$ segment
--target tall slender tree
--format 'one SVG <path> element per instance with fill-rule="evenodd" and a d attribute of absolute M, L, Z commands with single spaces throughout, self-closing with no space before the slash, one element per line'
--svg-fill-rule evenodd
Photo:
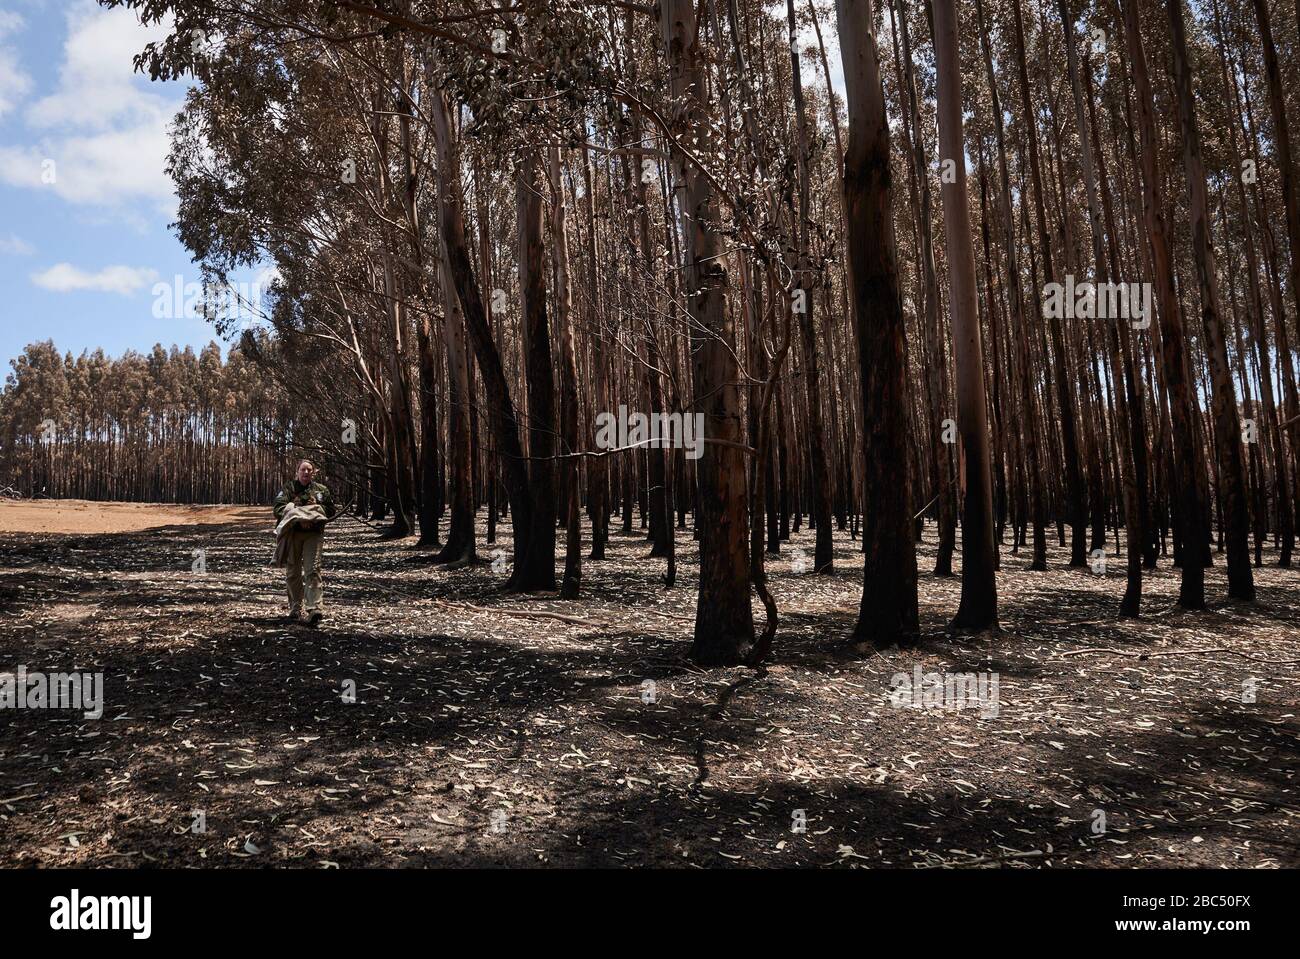
<path fill-rule="evenodd" d="M 837 0 L 836 6 L 848 112 L 848 133 L 842 178 L 857 351 L 864 434 L 862 461 L 865 499 L 862 530 L 864 553 L 863 592 L 853 642 L 880 645 L 914 642 L 919 630 L 916 550 L 912 537 L 905 368 L 905 324 L 900 294 L 895 243 L 889 124 L 885 103 L 870 0 Z"/>
<path fill-rule="evenodd" d="M 960 59 L 956 0 L 937 0 L 933 3 L 938 101 L 938 120 L 941 166 L 949 171 L 941 180 L 949 270 L 958 420 L 963 466 L 964 488 L 962 522 L 962 588 L 960 606 L 952 622 L 955 628 L 979 630 L 997 626 L 997 599 L 991 467 L 982 336 L 976 299 L 977 291 L 965 166 L 966 155 L 962 116 Z"/>

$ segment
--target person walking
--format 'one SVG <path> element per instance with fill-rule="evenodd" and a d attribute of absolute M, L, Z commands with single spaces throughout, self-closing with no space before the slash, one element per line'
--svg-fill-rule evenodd
<path fill-rule="evenodd" d="M 275 498 L 273 510 L 277 523 L 276 565 L 285 566 L 291 621 L 300 621 L 305 615 L 308 625 L 316 626 L 324 618 L 321 562 L 325 526 L 338 512 L 328 487 L 315 480 L 317 469 L 311 461 L 304 459 L 297 464 L 294 477 Z"/>

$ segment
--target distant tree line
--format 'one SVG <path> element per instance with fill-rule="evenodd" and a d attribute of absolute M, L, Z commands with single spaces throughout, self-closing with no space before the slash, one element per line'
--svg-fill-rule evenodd
<path fill-rule="evenodd" d="M 224 361 L 216 342 L 199 350 L 155 347 L 148 355 L 130 351 L 115 359 L 100 351 L 61 355 L 51 340 L 30 345 L 12 363 L 0 400 L 0 482 L 27 496 L 156 502 L 252 503 L 264 501 L 282 474 L 293 424 L 292 409 L 284 390 L 237 346 Z"/>

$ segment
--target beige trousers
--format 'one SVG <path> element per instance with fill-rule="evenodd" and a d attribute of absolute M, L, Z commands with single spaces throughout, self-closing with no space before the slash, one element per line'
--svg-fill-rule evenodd
<path fill-rule="evenodd" d="M 321 562 L 324 533 L 323 529 L 317 530 L 294 529 L 287 532 L 286 570 L 288 595 L 291 613 L 300 615 L 304 609 L 304 592 L 305 596 L 305 608 L 307 615 L 322 608 L 323 591 Z"/>

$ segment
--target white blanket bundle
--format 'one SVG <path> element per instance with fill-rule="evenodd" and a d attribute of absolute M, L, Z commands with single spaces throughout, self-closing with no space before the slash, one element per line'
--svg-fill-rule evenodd
<path fill-rule="evenodd" d="M 323 525 L 328 521 L 323 508 L 318 504 L 312 503 L 305 506 L 290 504 L 284 513 L 275 529 L 275 536 L 280 536 L 288 529 L 295 526 L 310 526 Z"/>
<path fill-rule="evenodd" d="M 275 529 L 276 541 L 272 564 L 278 567 L 287 565 L 288 539 L 285 534 L 294 528 L 324 528 L 328 521 L 323 508 L 318 504 L 312 503 L 305 506 L 290 504 Z"/>

